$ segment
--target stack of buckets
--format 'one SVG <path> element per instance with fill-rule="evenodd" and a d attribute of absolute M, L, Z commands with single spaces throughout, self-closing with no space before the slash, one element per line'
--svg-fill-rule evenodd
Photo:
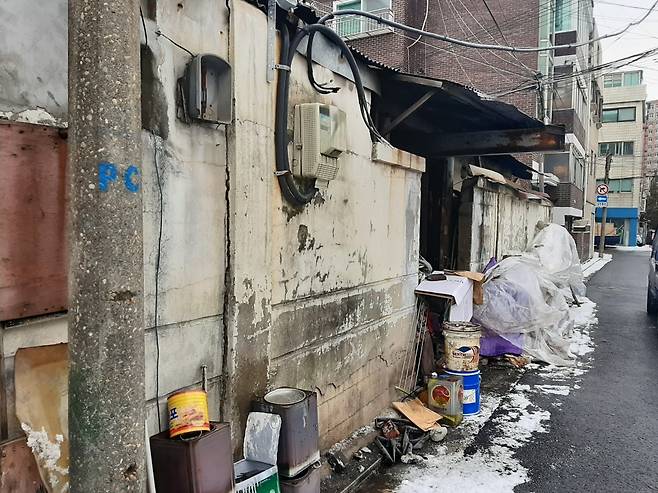
<path fill-rule="evenodd" d="M 445 373 L 463 377 L 463 416 L 478 415 L 480 411 L 480 387 L 481 377 L 479 369 L 480 341 L 481 329 L 479 325 L 468 322 L 444 322 L 443 331 L 445 342 Z"/>

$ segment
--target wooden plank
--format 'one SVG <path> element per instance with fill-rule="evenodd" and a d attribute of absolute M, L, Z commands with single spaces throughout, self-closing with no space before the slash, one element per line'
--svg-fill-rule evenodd
<path fill-rule="evenodd" d="M 0 160 L 2 172 L 0 189 L 0 321 L 45 314 L 65 310 L 67 306 L 66 190 L 66 165 L 67 157 L 66 142 L 61 129 L 46 126 L 17 123 L 0 124 Z"/>

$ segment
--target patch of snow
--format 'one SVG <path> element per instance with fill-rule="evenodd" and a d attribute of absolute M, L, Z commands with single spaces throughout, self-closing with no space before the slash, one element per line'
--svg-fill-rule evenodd
<path fill-rule="evenodd" d="M 604 254 L 603 258 L 600 258 L 596 252 L 593 257 L 581 265 L 582 270 L 584 279 L 586 280 L 601 269 L 608 263 L 612 260 L 612 254 Z"/>
<path fill-rule="evenodd" d="M 571 388 L 565 385 L 551 385 L 545 384 L 547 385 L 537 385 L 534 387 L 543 393 L 561 395 L 566 396 L 570 394 Z"/>
<path fill-rule="evenodd" d="M 568 396 L 572 391 L 580 388 L 580 377 L 590 369 L 590 360 L 581 357 L 594 351 L 594 344 L 590 335 L 590 328 L 597 323 L 596 304 L 586 298 L 581 298 L 581 306 L 574 306 L 569 310 L 574 327 L 571 332 L 570 351 L 577 359 L 573 366 L 542 365 L 530 362 L 525 368 L 539 376 L 539 384 L 517 384 L 506 397 L 487 394 L 482 395 L 480 415 L 465 419 L 461 426 L 465 438 L 433 449 L 425 462 L 405 469 L 400 476 L 401 482 L 396 490 L 400 493 L 425 493 L 456 490 L 462 491 L 495 493 L 512 492 L 516 486 L 529 481 L 529 472 L 516 456 L 518 449 L 533 440 L 538 433 L 548 433 L 551 415 L 549 411 L 532 402 L 532 397 L 540 395 L 550 395 L 549 403 L 544 406 L 554 411 L 562 406 L 560 396 Z M 464 454 L 474 442 L 479 432 L 488 421 L 492 422 L 488 445 L 480 447 L 473 454 Z"/>
<path fill-rule="evenodd" d="M 64 438 L 61 434 L 56 434 L 54 442 L 51 442 L 44 426 L 40 431 L 34 430 L 26 423 L 21 423 L 21 427 L 27 436 L 27 443 L 38 462 L 47 476 L 46 479 L 50 487 L 50 491 L 54 491 L 62 493 L 68 491 L 68 481 L 60 485 L 60 479 L 68 477 L 68 468 L 63 468 L 57 464 L 61 456 L 61 448 Z"/>
<path fill-rule="evenodd" d="M 550 413 L 535 406 L 525 394 L 525 386 L 517 386 L 499 406 L 503 412 L 494 419 L 496 431 L 492 439 L 493 445 L 469 455 L 464 455 L 464 449 L 474 441 L 475 433 L 469 437 L 456 453 L 449 454 L 445 448 L 441 447 L 423 464 L 408 471 L 404 477 L 397 491 L 401 493 L 427 493 L 456 488 L 467 491 L 512 492 L 515 486 L 525 483 L 528 479 L 528 472 L 514 456 L 515 450 L 531 440 L 534 433 L 546 433 L 548 429 L 545 424 L 550 418 Z M 483 412 L 484 417 L 479 420 L 480 427 L 492 411 L 488 406 Z"/>

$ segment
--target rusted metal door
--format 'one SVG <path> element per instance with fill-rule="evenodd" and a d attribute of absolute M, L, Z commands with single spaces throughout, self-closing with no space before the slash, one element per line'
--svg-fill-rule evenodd
<path fill-rule="evenodd" d="M 66 166 L 67 156 L 65 135 L 61 129 L 46 126 L 17 123 L 1 123 L 0 128 L 0 321 L 45 314 L 65 310 L 67 305 Z"/>

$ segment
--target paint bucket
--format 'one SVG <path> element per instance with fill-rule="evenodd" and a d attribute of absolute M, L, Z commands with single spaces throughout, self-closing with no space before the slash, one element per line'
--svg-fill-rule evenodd
<path fill-rule="evenodd" d="M 167 400 L 169 419 L 169 434 L 170 438 L 179 437 L 184 438 L 186 435 L 197 432 L 210 431 L 210 426 L 208 412 L 207 393 L 202 390 L 190 390 L 177 392 L 169 396 Z"/>
<path fill-rule="evenodd" d="M 445 363 L 448 370 L 460 372 L 468 372 L 477 371 L 479 362 L 481 329 L 479 325 L 468 322 L 444 322 L 443 327 L 443 331 L 445 342 Z"/>
<path fill-rule="evenodd" d="M 461 376 L 463 380 L 463 416 L 476 415 L 480 413 L 480 392 L 481 374 L 479 370 L 471 372 L 458 372 L 449 370 L 445 370 L 447 374 Z"/>

